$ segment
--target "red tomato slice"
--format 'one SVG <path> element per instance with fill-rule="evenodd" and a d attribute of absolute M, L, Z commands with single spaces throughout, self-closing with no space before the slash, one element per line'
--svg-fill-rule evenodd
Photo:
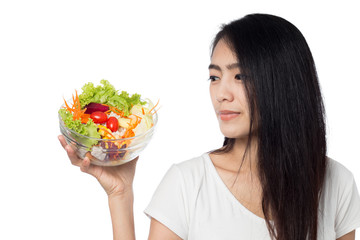
<path fill-rule="evenodd" d="M 107 114 L 103 112 L 97 111 L 92 113 L 91 113 L 90 117 L 94 122 L 95 123 L 105 123 L 107 120 Z"/>
<path fill-rule="evenodd" d="M 119 123 L 117 118 L 115 117 L 110 117 L 107 121 L 106 125 L 108 129 L 109 128 L 112 132 L 116 132 L 117 131 L 119 127 Z"/>

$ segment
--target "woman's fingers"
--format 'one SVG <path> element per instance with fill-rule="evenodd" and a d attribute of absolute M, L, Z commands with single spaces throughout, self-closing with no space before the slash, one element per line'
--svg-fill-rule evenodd
<path fill-rule="evenodd" d="M 63 135 L 59 135 L 58 138 L 63 148 L 65 149 L 65 148 L 67 144 Z"/>
<path fill-rule="evenodd" d="M 65 148 L 65 149 L 72 164 L 76 166 L 80 166 L 81 162 L 82 162 L 81 158 L 78 157 L 74 149 L 69 145 L 68 144 Z"/>
<path fill-rule="evenodd" d="M 70 160 L 73 165 L 80 167 L 80 169 L 81 171 L 89 174 L 95 176 L 93 177 L 98 177 L 100 171 L 99 170 L 97 166 L 92 165 L 89 158 L 87 157 L 86 157 L 83 159 L 79 158 L 76 153 L 74 149 L 69 145 L 67 143 L 63 135 L 59 135 L 58 138 L 62 146 L 65 150 L 67 153 Z"/>
<path fill-rule="evenodd" d="M 80 170 L 83 172 L 87 173 L 92 174 L 91 170 L 92 164 L 91 166 L 90 159 L 87 157 L 85 157 L 82 161 L 80 165 Z"/>
<path fill-rule="evenodd" d="M 71 146 L 66 143 L 64 136 L 60 135 L 58 138 L 61 144 L 66 151 L 70 160 L 73 165 L 80 166 L 80 165 L 82 161 L 77 155 L 75 151 L 71 147 Z"/>
<path fill-rule="evenodd" d="M 100 181 L 100 178 L 102 174 L 103 170 L 103 168 L 95 165 L 91 164 L 90 159 L 87 157 L 85 157 L 82 161 L 80 165 L 80 169 L 81 171 L 91 175 L 95 177 L 96 179 Z"/>

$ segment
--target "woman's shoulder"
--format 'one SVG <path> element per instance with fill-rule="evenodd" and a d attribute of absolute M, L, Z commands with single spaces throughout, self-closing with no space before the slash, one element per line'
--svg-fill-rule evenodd
<path fill-rule="evenodd" d="M 330 158 L 328 158 L 327 170 L 322 197 L 322 211 L 324 214 L 324 224 L 328 223 L 330 228 L 335 228 L 336 238 L 338 238 L 360 226 L 360 200 L 358 191 L 353 173 L 341 163 Z"/>
<path fill-rule="evenodd" d="M 354 177 L 352 172 L 341 163 L 333 159 L 328 157 L 327 160 L 328 160 L 324 185 L 324 189 L 323 193 L 328 200 L 331 199 L 336 202 L 340 198 L 344 195 L 351 193 L 356 185 Z"/>
<path fill-rule="evenodd" d="M 353 179 L 353 175 L 351 171 L 342 164 L 339 162 L 329 157 L 327 157 L 327 163 L 326 180 L 328 181 L 345 182 L 352 181 Z"/>
<path fill-rule="evenodd" d="M 201 186 L 204 182 L 204 179 L 208 174 L 210 170 L 209 161 L 209 155 L 207 152 L 187 160 L 177 163 L 173 164 L 169 171 L 171 175 L 176 175 L 177 181 L 181 181 L 184 186 L 194 189 Z"/>
<path fill-rule="evenodd" d="M 197 176 L 198 177 L 203 175 L 205 171 L 206 167 L 206 162 L 208 159 L 208 153 L 203 153 L 203 154 L 184 161 L 174 164 L 173 168 L 174 167 L 176 167 L 181 173 L 185 177 L 193 176 Z"/>

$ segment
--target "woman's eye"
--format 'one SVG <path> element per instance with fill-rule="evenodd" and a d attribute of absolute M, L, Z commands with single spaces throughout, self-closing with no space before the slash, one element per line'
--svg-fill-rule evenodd
<path fill-rule="evenodd" d="M 214 76 L 210 76 L 209 79 L 210 81 L 214 81 L 219 80 L 219 77 Z"/>
<path fill-rule="evenodd" d="M 239 80 L 243 80 L 247 77 L 243 74 L 236 74 L 235 77 L 235 79 Z"/>

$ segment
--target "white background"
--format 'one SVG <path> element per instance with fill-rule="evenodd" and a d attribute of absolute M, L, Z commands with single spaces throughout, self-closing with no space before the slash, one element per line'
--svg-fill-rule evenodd
<path fill-rule="evenodd" d="M 135 192 L 135 218 L 137 239 L 146 239 L 149 228 L 149 220 L 143 212 L 161 178 L 172 164 L 197 156 L 222 144 L 222 137 L 212 110 L 208 92 L 208 71 L 210 44 L 220 25 L 254 12 L 268 13 L 282 16 L 297 26 L 308 41 L 316 62 L 327 111 L 328 155 L 340 162 L 352 171 L 360 185 L 359 128 L 360 79 L 359 74 L 360 39 L 359 32 L 360 14 L 355 1 L 344 1 L 340 4 L 331 2 L 299 1 L 295 4 L 289 1 L 182 1 L 175 3 L 168 1 L 79 1 L 75 0 L 51 1 L 2 1 L 0 5 L 0 48 L 1 110 L 0 225 L 0 239 L 113 239 L 106 195 L 95 179 L 71 165 L 57 138 L 59 133 L 57 112 L 64 98 L 68 98 L 85 83 L 90 81 L 97 84 L 102 79 L 108 79 L 116 88 L 133 93 L 137 92 L 156 101 L 160 99 L 159 123 L 155 136 L 139 160 L 134 184 Z"/>

